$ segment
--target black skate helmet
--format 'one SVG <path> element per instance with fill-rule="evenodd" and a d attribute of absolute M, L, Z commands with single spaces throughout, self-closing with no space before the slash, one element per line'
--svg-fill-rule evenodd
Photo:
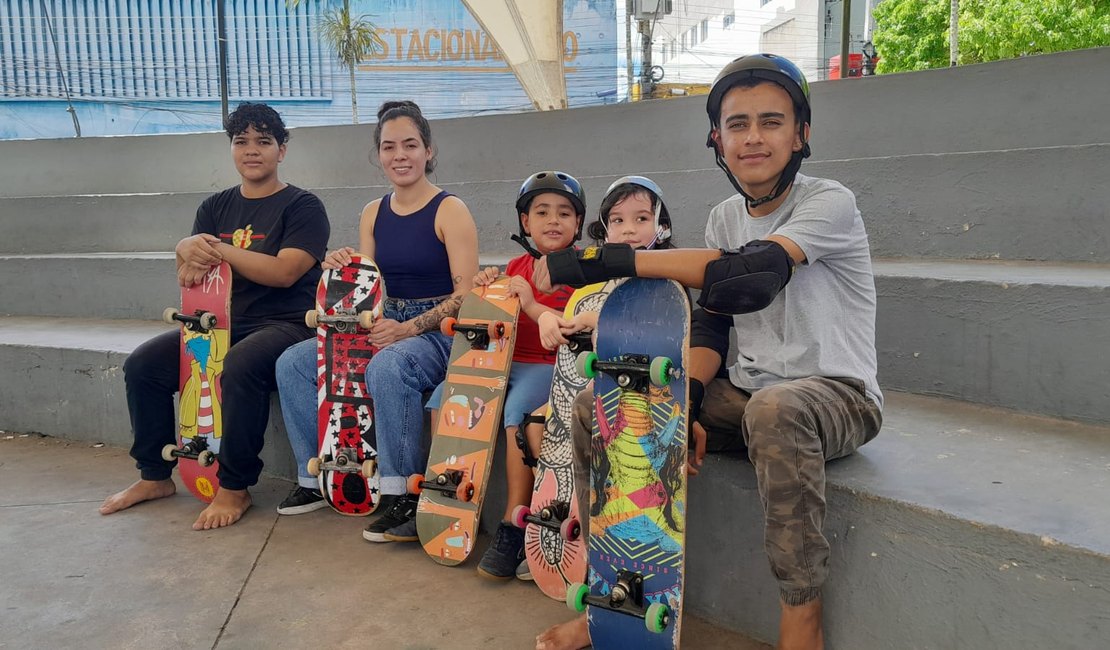
<path fill-rule="evenodd" d="M 581 236 L 586 207 L 585 200 L 585 193 L 580 183 L 571 175 L 558 171 L 542 171 L 531 175 L 521 185 L 515 205 L 519 222 L 519 215 L 528 212 L 531 200 L 537 195 L 550 192 L 560 194 L 568 198 L 573 206 L 579 218 L 579 222 L 574 241 L 578 241 Z M 519 227 L 519 237 L 527 237 L 522 222 Z"/>
<path fill-rule="evenodd" d="M 736 190 L 742 194 L 751 208 L 773 200 L 781 195 L 793 181 L 804 158 L 810 157 L 811 149 L 805 137 L 805 126 L 811 121 L 811 112 L 808 82 L 800 69 L 788 59 L 777 55 L 764 53 L 742 56 L 727 64 L 716 77 L 708 96 L 706 108 L 710 124 L 710 130 L 707 140 L 707 147 L 714 149 L 716 163 L 724 171 Z M 713 134 L 719 127 L 721 106 L 725 94 L 734 86 L 749 79 L 765 80 L 778 84 L 791 96 L 797 116 L 799 132 L 803 145 L 801 150 L 793 154 L 771 194 L 763 197 L 752 197 L 745 192 L 729 169 L 720 150 L 714 141 Z"/>

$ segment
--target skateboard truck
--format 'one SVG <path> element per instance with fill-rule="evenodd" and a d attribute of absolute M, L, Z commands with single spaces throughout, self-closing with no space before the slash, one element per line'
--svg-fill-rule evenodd
<path fill-rule="evenodd" d="M 337 454 L 333 459 L 330 454 L 320 457 L 309 458 L 307 465 L 307 471 L 312 476 L 317 476 L 324 471 L 329 471 L 341 473 L 358 473 L 367 478 L 372 477 L 376 470 L 376 459 L 366 459 L 359 462 L 357 450 L 349 447 L 337 449 Z"/>
<path fill-rule="evenodd" d="M 644 620 L 646 628 L 652 632 L 661 633 L 670 625 L 671 615 L 670 607 L 663 602 L 646 603 L 643 591 L 643 578 L 642 574 L 621 569 L 617 574 L 616 582 L 607 596 L 595 596 L 590 594 L 588 586 L 581 583 L 570 584 L 567 591 L 566 603 L 573 611 L 584 612 L 587 605 L 601 608 L 635 617 Z"/>
<path fill-rule="evenodd" d="M 407 489 L 408 493 L 418 495 L 425 489 L 437 491 L 468 504 L 473 499 L 475 492 L 475 487 L 472 481 L 465 479 L 465 470 L 456 468 L 449 468 L 437 475 L 431 480 L 425 480 L 424 475 L 420 474 L 411 475 L 408 480 Z"/>
<path fill-rule="evenodd" d="M 567 349 L 571 352 L 577 354 L 594 350 L 593 339 L 593 330 L 588 330 L 575 333 L 567 336 Z"/>
<path fill-rule="evenodd" d="M 168 307 L 163 312 L 162 320 L 169 324 L 182 323 L 186 329 L 193 332 L 206 333 L 216 328 L 218 324 L 218 318 L 215 314 L 201 310 L 197 310 L 193 315 L 183 314 L 178 310 L 172 307 Z"/>
<path fill-rule="evenodd" d="M 166 444 L 162 450 L 162 458 L 168 462 L 180 458 L 195 460 L 203 467 L 210 467 L 217 459 L 215 453 L 208 449 L 208 436 L 198 436 L 191 439 L 179 448 L 173 444 Z"/>
<path fill-rule="evenodd" d="M 665 386 L 672 380 L 679 377 L 680 372 L 667 357 L 650 358 L 646 355 L 638 354 L 623 354 L 611 360 L 600 360 L 595 352 L 581 352 L 576 359 L 576 369 L 583 378 L 592 379 L 600 372 L 611 375 L 621 388 L 647 394 L 651 385 L 660 387 Z"/>
<path fill-rule="evenodd" d="M 459 323 L 453 316 L 441 320 L 441 333 L 452 338 L 457 333 L 462 333 L 472 349 L 483 349 L 489 346 L 490 341 L 504 337 L 506 330 L 506 323 L 499 321 L 495 321 L 487 323 Z"/>
<path fill-rule="evenodd" d="M 575 541 L 581 536 L 581 525 L 577 518 L 570 514 L 570 504 L 564 501 L 552 501 L 534 514 L 527 505 L 520 505 L 515 507 L 512 513 L 512 522 L 514 526 L 523 529 L 530 523 L 553 530 L 558 532 L 564 541 Z"/>
<path fill-rule="evenodd" d="M 305 324 L 310 328 L 316 328 L 321 324 L 330 324 L 337 332 L 354 332 L 358 328 L 369 331 L 373 324 L 373 312 L 366 310 L 360 312 L 353 309 L 337 308 L 332 316 L 316 310 L 307 311 L 305 315 Z"/>

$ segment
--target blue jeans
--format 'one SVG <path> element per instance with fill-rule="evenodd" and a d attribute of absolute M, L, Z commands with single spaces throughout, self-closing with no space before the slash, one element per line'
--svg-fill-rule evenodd
<path fill-rule="evenodd" d="M 445 378 L 452 340 L 436 331 L 402 340 L 383 348 L 371 359 L 366 371 L 368 390 L 373 399 L 381 493 L 387 495 L 405 494 L 407 476 L 424 471 L 428 453 L 424 446 L 422 401 L 424 392 L 431 390 Z M 307 473 L 307 461 L 319 453 L 317 422 L 317 375 L 316 340 L 313 338 L 288 348 L 277 361 L 276 373 L 279 395 L 287 432 L 297 462 L 298 482 L 303 487 L 318 489 L 318 480 Z M 402 322 L 412 319 L 438 304 L 441 300 L 407 300 L 390 298 L 385 301 L 384 317 Z"/>

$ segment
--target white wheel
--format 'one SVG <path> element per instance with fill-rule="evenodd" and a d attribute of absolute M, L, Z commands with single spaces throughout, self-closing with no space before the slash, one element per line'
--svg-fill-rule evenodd
<path fill-rule="evenodd" d="M 162 320 L 168 324 L 176 324 L 174 317 L 178 315 L 179 311 L 175 308 L 171 307 L 167 307 L 163 312 L 162 316 Z"/>
<path fill-rule="evenodd" d="M 318 457 L 313 457 L 308 460 L 307 466 L 307 470 L 310 475 L 314 477 L 320 475 L 321 463 L 321 459 Z"/>
<path fill-rule="evenodd" d="M 171 462 L 175 460 L 175 456 L 171 453 L 176 450 L 177 450 L 177 446 L 173 444 L 168 444 L 163 447 L 162 452 L 162 458 L 167 461 Z"/>
<path fill-rule="evenodd" d="M 318 325 L 318 312 L 315 310 L 311 310 L 306 312 L 305 317 L 305 322 L 307 327 L 315 329 Z"/>

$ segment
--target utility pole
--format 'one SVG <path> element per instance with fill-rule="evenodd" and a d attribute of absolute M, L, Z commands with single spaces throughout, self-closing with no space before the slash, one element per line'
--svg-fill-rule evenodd
<path fill-rule="evenodd" d="M 843 0 L 843 11 L 841 37 L 840 70 L 839 72 L 841 80 L 848 78 L 849 74 L 850 36 L 851 0 Z"/>
<path fill-rule="evenodd" d="M 225 0 L 217 0 L 218 59 L 220 95 L 221 99 L 221 108 L 222 116 L 221 125 L 226 123 L 229 114 L 228 105 L 228 80 L 227 41 L 225 11 Z"/>
<path fill-rule="evenodd" d="M 654 84 L 651 71 L 652 65 L 652 22 L 647 20 L 640 20 L 638 26 L 638 30 L 641 36 L 642 52 L 640 91 L 641 99 L 650 98 L 653 91 Z"/>
<path fill-rule="evenodd" d="M 628 100 L 631 102 L 633 85 L 632 38 L 632 16 L 634 9 L 633 4 L 633 0 L 626 0 L 626 48 L 625 52 L 626 56 L 626 73 Z"/>
<path fill-rule="evenodd" d="M 951 0 L 950 29 L 950 66 L 955 67 L 958 61 L 958 10 L 959 0 Z"/>

